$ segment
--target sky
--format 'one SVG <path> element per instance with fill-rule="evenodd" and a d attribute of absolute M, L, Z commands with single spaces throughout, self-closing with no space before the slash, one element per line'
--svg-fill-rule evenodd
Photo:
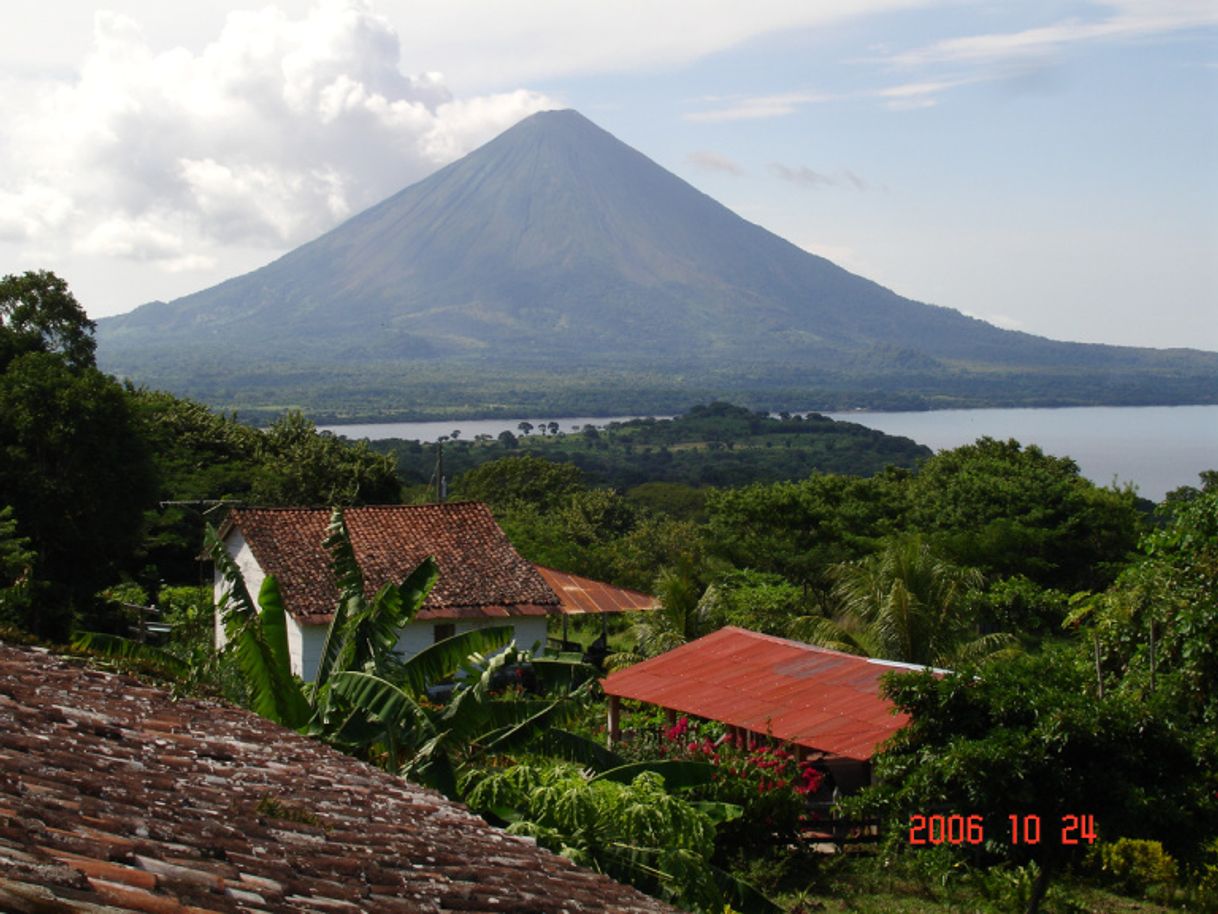
<path fill-rule="evenodd" d="M 1009 328 L 1065 340 L 1218 350 L 1218 5 L 1211 0 L 1003 0 L 617 0 L 613 4 L 559 0 L 194 0 L 190 5 L 138 0 L 47 0 L 6 9 L 0 56 L 0 274 L 47 268 L 63 276 L 94 319 L 180 296 L 257 268 L 459 157 L 538 109 L 571 107 L 750 221 L 912 299 L 947 306 Z"/>

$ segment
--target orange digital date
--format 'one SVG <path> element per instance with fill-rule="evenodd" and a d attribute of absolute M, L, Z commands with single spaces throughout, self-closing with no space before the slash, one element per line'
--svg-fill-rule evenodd
<path fill-rule="evenodd" d="M 915 814 L 910 817 L 909 844 L 914 845 L 945 845 L 982 844 L 985 839 L 984 818 L 980 815 L 928 815 Z M 1061 816 L 1059 842 L 1063 845 L 1077 845 L 1084 841 L 1090 845 L 1096 838 L 1094 816 L 1069 814 Z M 1034 814 L 1022 815 L 1013 814 L 1008 816 L 1009 829 L 1006 836 L 1011 844 L 1036 845 L 1042 840 L 1041 818 Z"/>

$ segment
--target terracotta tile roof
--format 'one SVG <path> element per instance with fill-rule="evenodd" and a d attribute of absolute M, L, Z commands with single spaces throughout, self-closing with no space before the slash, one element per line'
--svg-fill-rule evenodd
<path fill-rule="evenodd" d="M 634 590 L 616 587 L 591 579 L 537 565 L 536 567 L 546 582 L 560 598 L 562 611 L 569 614 L 612 613 L 653 610 L 659 608 L 659 601 L 653 596 Z"/>
<path fill-rule="evenodd" d="M 0 645 L 0 911 L 55 912 L 359 912 L 614 912 L 651 914 L 674 909 L 488 825 L 463 807 L 242 710 L 198 700 L 180 700 L 129 677 L 91 670 L 35 649 Z"/>
<path fill-rule="evenodd" d="M 893 706 L 879 694 L 878 678 L 895 669 L 912 669 L 909 665 L 864 658 L 729 626 L 658 656 L 612 674 L 601 681 L 604 692 L 739 727 L 836 756 L 860 760 L 872 758 L 879 744 L 897 732 L 909 720 L 907 715 L 893 713 Z"/>
<path fill-rule="evenodd" d="M 357 559 L 364 573 L 369 597 L 387 582 L 400 582 L 428 555 L 436 557 L 440 578 L 417 617 L 421 620 L 481 617 L 537 616 L 560 613 L 559 600 L 534 566 L 518 554 L 484 504 L 468 502 L 427 505 L 371 506 L 345 509 L 345 519 Z M 337 588 L 323 544 L 331 512 L 326 508 L 234 508 L 220 533 L 227 538 L 235 528 L 241 532 L 264 571 L 277 577 L 288 610 L 301 622 L 327 623 L 337 600 Z"/>

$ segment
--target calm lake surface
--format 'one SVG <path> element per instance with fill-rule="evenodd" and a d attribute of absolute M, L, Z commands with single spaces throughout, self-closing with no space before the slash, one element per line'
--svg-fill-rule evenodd
<path fill-rule="evenodd" d="M 935 450 L 953 448 L 985 436 L 1002 439 L 1014 438 L 1024 444 L 1036 444 L 1049 454 L 1074 458 L 1085 476 L 1100 485 L 1134 483 L 1142 496 L 1158 502 L 1173 487 L 1198 484 L 1198 472 L 1218 468 L 1218 406 L 1182 406 L 1178 407 L 1100 407 L 1049 409 L 992 409 L 881 413 L 877 412 L 827 413 L 833 418 L 853 422 L 891 434 L 906 436 Z M 517 433 L 518 419 L 483 420 L 327 426 L 323 428 L 350 438 L 398 438 L 433 441 L 456 430 L 466 439 L 481 433 L 496 436 L 505 429 Z M 580 417 L 555 419 L 564 433 L 587 424 L 602 426 L 613 421 L 627 421 L 635 416 L 614 417 Z M 546 420 L 529 418 L 534 427 Z"/>

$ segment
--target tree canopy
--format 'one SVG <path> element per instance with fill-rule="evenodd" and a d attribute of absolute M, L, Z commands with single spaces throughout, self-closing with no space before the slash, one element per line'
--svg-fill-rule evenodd
<path fill-rule="evenodd" d="M 76 370 L 94 366 L 95 342 L 93 336 L 95 326 L 68 288 L 67 282 L 49 271 L 28 271 L 20 275 L 12 274 L 0 278 L 0 371 L 19 355 L 30 352 L 49 352 L 61 355 L 69 368 Z"/>
<path fill-rule="evenodd" d="M 1085 654 L 1067 646 L 943 676 L 926 673 L 889 676 L 884 689 L 897 708 L 913 718 L 876 762 L 876 784 L 866 802 L 893 815 L 894 826 L 908 831 L 911 815 L 935 812 L 982 816 L 987 841 L 982 852 L 1021 862 L 1036 861 L 1042 880 L 1035 902 L 1042 898 L 1049 879 L 1071 860 L 1081 860 L 1091 842 L 1063 832 L 1070 824 L 1069 816 L 1089 816 L 1100 837 L 1133 836 L 1157 839 L 1179 854 L 1194 853 L 1203 835 L 1214 833 L 1218 808 L 1194 748 L 1164 704 L 1110 691 L 1100 698 Z M 1037 843 L 1010 837 L 1012 815 L 1021 831 L 1026 818 L 1036 816 L 1042 839 Z"/>
<path fill-rule="evenodd" d="M 953 561 L 1003 576 L 1022 574 L 1041 585 L 1074 591 L 1102 587 L 1111 581 L 1120 565 L 1136 545 L 1139 521 L 1133 492 L 1099 488 L 1081 476 L 1077 464 L 1069 458 L 1050 456 L 1034 445 L 1023 447 L 1019 442 L 982 438 L 973 444 L 943 451 L 927 461 L 912 480 L 910 524 L 928 534 Z"/>
<path fill-rule="evenodd" d="M 74 613 L 90 611 L 94 593 L 137 563 L 143 513 L 155 499 L 153 467 L 143 439 L 137 433 L 125 392 L 116 382 L 91 367 L 74 369 L 57 353 L 33 351 L 16 357 L 0 375 L 0 503 L 13 506 L 20 534 L 28 538 L 36 556 L 34 577 L 47 583 L 30 606 L 27 626 L 44 637 L 66 638 Z"/>

